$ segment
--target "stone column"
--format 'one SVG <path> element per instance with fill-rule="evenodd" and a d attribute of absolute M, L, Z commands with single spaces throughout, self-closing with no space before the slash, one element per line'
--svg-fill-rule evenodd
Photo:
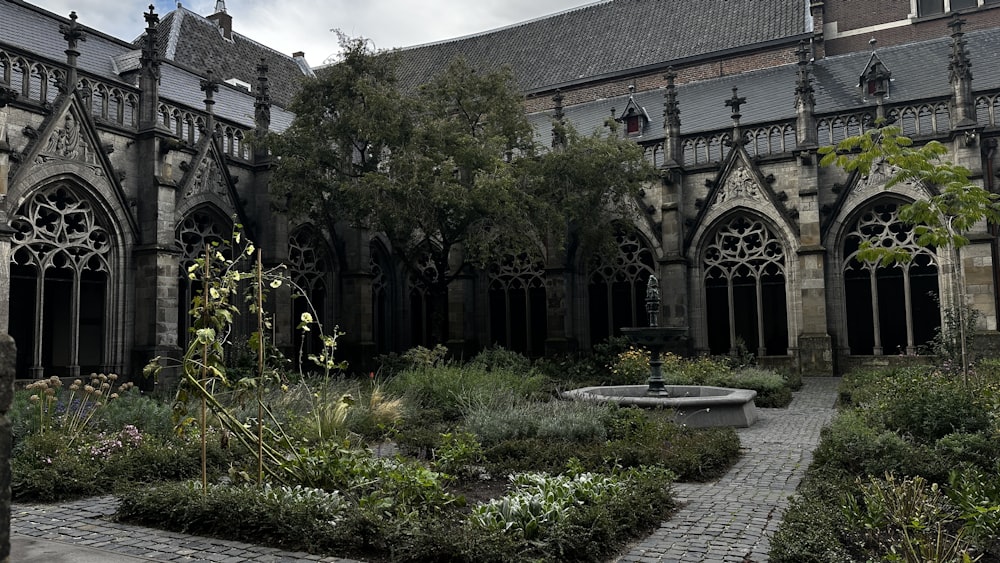
<path fill-rule="evenodd" d="M 9 563 L 10 559 L 11 486 L 11 458 L 12 436 L 9 412 L 12 402 L 14 381 L 16 365 L 16 347 L 12 338 L 4 332 L 0 332 L 0 563 Z"/>
<path fill-rule="evenodd" d="M 798 365 L 800 373 L 812 375 L 834 375 L 835 369 L 832 341 L 827 326 L 827 301 L 825 263 L 826 249 L 821 245 L 819 200 L 816 154 L 810 151 L 803 151 L 799 156 L 799 205 L 800 239 L 798 275 L 799 279 L 799 310 L 801 331 L 798 337 Z"/>

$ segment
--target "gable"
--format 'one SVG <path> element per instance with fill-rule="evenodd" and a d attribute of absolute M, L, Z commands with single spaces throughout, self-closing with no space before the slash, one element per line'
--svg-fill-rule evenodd
<path fill-rule="evenodd" d="M 689 248 L 704 235 L 705 231 L 720 217 L 737 208 L 746 208 L 770 219 L 783 228 L 790 239 L 797 239 L 799 229 L 790 212 L 783 202 L 775 193 L 768 178 L 764 176 L 741 144 L 736 144 L 727 157 L 706 198 L 700 201 L 700 209 L 690 231 L 685 238 L 685 248 Z"/>

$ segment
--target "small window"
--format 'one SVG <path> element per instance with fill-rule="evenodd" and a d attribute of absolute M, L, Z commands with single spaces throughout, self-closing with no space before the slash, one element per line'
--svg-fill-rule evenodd
<path fill-rule="evenodd" d="M 626 133 L 630 135 L 637 134 L 640 132 L 640 115 L 631 115 L 626 118 Z"/>
<path fill-rule="evenodd" d="M 978 0 L 951 0 L 950 5 L 951 11 L 977 7 L 978 3 Z"/>
<path fill-rule="evenodd" d="M 918 15 L 923 16 L 944 13 L 944 0 L 918 0 Z"/>

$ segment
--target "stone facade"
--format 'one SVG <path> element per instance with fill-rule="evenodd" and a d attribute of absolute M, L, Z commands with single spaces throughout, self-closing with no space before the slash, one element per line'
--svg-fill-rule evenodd
<path fill-rule="evenodd" d="M 967 69 L 1000 45 L 996 5 L 989 1 L 964 10 L 964 27 L 938 16 L 856 9 L 854 0 L 768 2 L 788 24 L 775 34 L 743 43 L 725 35 L 727 22 L 750 0 L 728 2 L 734 14 L 702 14 L 705 50 L 665 46 L 661 60 L 642 53 L 570 80 L 558 73 L 532 75 L 525 102 L 542 146 L 551 146 L 551 120 L 558 115 L 584 134 L 600 129 L 609 115 L 621 119 L 627 107 L 643 118 L 631 135 L 661 172 L 636 203 L 635 230 L 620 229 L 618 255 L 601 261 L 542 246 L 534 260 L 518 259 L 456 279 L 447 298 L 448 346 L 465 357 L 493 343 L 534 355 L 582 350 L 645 319 L 642 300 L 649 274 L 660 279 L 662 324 L 689 327 L 686 353 L 753 354 L 769 365 L 808 374 L 830 374 L 870 362 L 915 361 L 954 300 L 953 273 L 962 272 L 969 304 L 979 312 L 977 342 L 984 351 L 998 348 L 997 236 L 984 225 L 956 260 L 944 252 L 925 251 L 908 267 L 877 269 L 853 257 L 860 239 L 871 238 L 917 250 L 896 217 L 899 205 L 932 194 L 934 187 L 907 185 L 884 189 L 890 169 L 852 175 L 818 165 L 817 148 L 869 128 L 876 114 L 890 117 L 918 142 L 937 140 L 986 187 L 993 190 L 1000 103 L 1000 68 Z M 258 244 L 268 265 L 286 264 L 319 309 L 320 319 L 343 330 L 341 353 L 357 369 L 371 369 L 375 355 L 432 343 L 427 328 L 434 303 L 392 257 L 392 250 L 380 235 L 343 228 L 334 239 L 324 229 L 289 218 L 267 192 L 272 159 L 247 141 L 255 134 L 284 131 L 294 117 L 287 110 L 296 83 L 312 74 L 301 55 L 281 56 L 240 36 L 225 11 L 204 18 L 182 8 L 163 16 L 147 12 L 147 30 L 135 43 L 123 42 L 17 0 L 0 1 L 0 325 L 18 340 L 17 374 L 21 379 L 104 370 L 134 375 L 151 356 L 178 357 L 188 328 L 187 307 L 194 288 L 182 273 L 207 245 L 227 238 L 237 221 Z M 516 31 L 575 61 L 574 43 L 552 31 L 565 17 L 402 52 L 406 82 L 414 86 L 438 68 L 426 61 L 449 50 L 502 54 Z M 615 41 L 611 16 L 632 27 L 651 12 L 669 24 L 669 4 L 618 0 L 581 9 L 577 24 L 609 29 L 607 38 L 595 35 L 585 46 Z M 292 330 L 302 307 L 285 287 L 274 294 L 276 343 L 288 352 L 313 345 Z M 883 91 L 865 82 L 875 64 L 891 73 Z M 216 68 L 193 68 L 208 52 Z"/>

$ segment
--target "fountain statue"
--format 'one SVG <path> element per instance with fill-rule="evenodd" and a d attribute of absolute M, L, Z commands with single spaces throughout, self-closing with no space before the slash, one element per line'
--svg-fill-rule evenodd
<path fill-rule="evenodd" d="M 658 280 L 654 275 L 650 275 L 647 282 L 645 306 L 648 317 L 648 327 L 626 327 L 621 329 L 623 334 L 633 343 L 649 350 L 650 354 L 650 375 L 646 394 L 650 396 L 669 396 L 662 375 L 662 363 L 661 354 L 668 343 L 679 340 L 687 334 L 687 327 L 658 327 L 658 315 L 661 301 Z"/>

